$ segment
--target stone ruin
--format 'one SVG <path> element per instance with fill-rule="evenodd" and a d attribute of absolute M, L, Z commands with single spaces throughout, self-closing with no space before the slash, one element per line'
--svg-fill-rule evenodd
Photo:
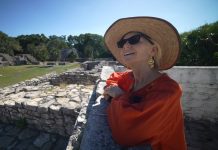
<path fill-rule="evenodd" d="M 0 66 L 4 66 L 13 65 L 15 64 L 14 59 L 14 58 L 9 55 L 4 53 L 0 53 Z"/>
<path fill-rule="evenodd" d="M 115 149 L 119 150 L 123 148 L 113 141 L 107 122 L 105 110 L 108 104 L 101 96 L 105 82 L 109 74 L 114 71 L 122 71 L 126 69 L 115 62 L 110 62 L 86 62 L 80 66 L 86 69 L 79 69 L 73 70 L 60 74 L 61 75 L 52 74 L 19 83 L 12 86 L 0 89 L 0 109 L 1 121 L 8 123 L 15 123 L 20 120 L 25 119 L 29 127 L 52 133 L 56 133 L 69 138 L 67 150 L 76 149 L 88 150 L 105 149 Z M 218 78 L 214 78 L 214 74 L 218 77 L 218 68 L 197 68 L 177 67 L 167 71 L 171 77 L 175 78 L 184 86 L 183 106 L 185 117 L 186 136 L 188 148 L 192 150 L 197 149 L 217 149 L 216 145 L 218 137 L 217 114 L 217 88 Z M 107 67 L 104 65 L 109 65 L 112 67 Z M 210 93 L 208 95 L 208 89 L 210 89 Z M 198 82 L 203 79 L 205 81 Z M 139 148 L 131 148 L 134 149 L 141 149 Z"/>
<path fill-rule="evenodd" d="M 31 64 L 38 65 L 39 63 L 39 62 L 36 58 L 29 54 L 20 54 L 13 57 L 5 53 L 0 53 L 0 66 L 7 66 L 12 65 L 10 66 L 17 65 L 24 65 Z"/>
<path fill-rule="evenodd" d="M 102 65 L 105 65 L 105 62 L 101 63 L 94 63 L 93 69 L 86 70 L 85 64 L 81 65 L 83 68 L 76 69 L 65 72 L 59 75 L 54 73 L 48 74 L 44 76 L 35 78 L 18 83 L 17 84 L 0 89 L 0 121 L 5 123 L 14 124 L 21 122 L 26 123 L 28 128 L 32 128 L 51 133 L 55 133 L 67 137 L 74 137 L 71 141 L 72 145 L 76 146 L 80 142 L 77 142 L 79 136 L 82 131 L 82 126 L 85 125 L 87 108 L 88 104 L 91 99 L 96 99 L 95 95 L 96 82 L 99 77 L 101 71 Z M 90 65 L 91 62 L 85 63 Z"/>
<path fill-rule="evenodd" d="M 32 64 L 36 65 L 40 63 L 39 62 L 36 58 L 29 54 L 20 54 L 18 55 L 17 55 L 13 58 L 15 58 L 15 64 L 18 65 L 23 65 Z"/>

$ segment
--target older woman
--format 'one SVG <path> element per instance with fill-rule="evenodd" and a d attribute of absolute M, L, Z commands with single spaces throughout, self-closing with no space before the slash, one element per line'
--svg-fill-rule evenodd
<path fill-rule="evenodd" d="M 118 61 L 129 69 L 125 72 L 116 72 L 112 74 L 106 82 L 107 84 L 104 93 L 105 98 L 112 97 L 112 100 L 107 109 L 109 126 L 110 126 L 114 140 L 119 144 L 128 147 L 150 144 L 153 150 L 183 150 L 187 149 L 185 140 L 184 131 L 183 113 L 181 107 L 180 99 L 182 94 L 182 91 L 178 83 L 172 79 L 166 74 L 159 71 L 171 68 L 176 62 L 180 53 L 180 39 L 177 30 L 168 22 L 160 18 L 148 17 L 132 17 L 118 20 L 109 27 L 104 36 L 105 40 L 105 44 Z"/>

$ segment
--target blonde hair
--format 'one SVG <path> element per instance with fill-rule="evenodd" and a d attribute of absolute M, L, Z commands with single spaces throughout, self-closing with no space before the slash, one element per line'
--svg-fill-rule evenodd
<path fill-rule="evenodd" d="M 155 64 L 154 62 L 154 68 L 157 69 L 159 68 L 160 64 L 160 60 L 162 56 L 162 51 L 160 46 L 157 42 L 152 39 L 151 39 L 154 44 L 152 45 L 156 46 L 157 50 L 154 56 L 154 60 Z"/>

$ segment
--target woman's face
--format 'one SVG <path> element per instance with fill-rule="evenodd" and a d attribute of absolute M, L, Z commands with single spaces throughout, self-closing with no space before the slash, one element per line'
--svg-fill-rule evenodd
<path fill-rule="evenodd" d="M 154 45 L 153 45 L 147 40 L 141 36 L 139 41 L 138 43 L 130 44 L 132 42 L 126 42 L 123 46 L 123 47 L 120 52 L 121 57 L 127 66 L 134 66 L 134 64 L 143 64 L 141 65 L 147 64 L 148 59 L 149 59 L 154 56 L 155 52 Z M 136 32 L 132 32 L 127 34 L 122 38 L 124 39 L 128 39 L 134 36 L 140 34 Z"/>

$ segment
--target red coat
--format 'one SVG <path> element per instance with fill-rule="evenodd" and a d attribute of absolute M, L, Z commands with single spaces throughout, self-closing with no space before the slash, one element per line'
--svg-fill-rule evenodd
<path fill-rule="evenodd" d="M 121 89 L 125 91 L 126 93 L 113 99 L 107 109 L 109 125 L 111 129 L 114 140 L 121 145 L 126 146 L 134 146 L 143 144 L 147 143 L 151 144 L 153 150 L 187 150 L 184 132 L 184 123 L 180 100 L 182 93 L 181 89 L 177 82 L 173 80 L 165 74 L 162 75 L 158 78 L 142 88 L 136 91 L 131 92 L 131 88 L 134 83 L 134 80 L 132 72 L 123 72 L 121 73 L 113 73 L 106 82 L 107 86 L 112 85 L 118 85 Z"/>

